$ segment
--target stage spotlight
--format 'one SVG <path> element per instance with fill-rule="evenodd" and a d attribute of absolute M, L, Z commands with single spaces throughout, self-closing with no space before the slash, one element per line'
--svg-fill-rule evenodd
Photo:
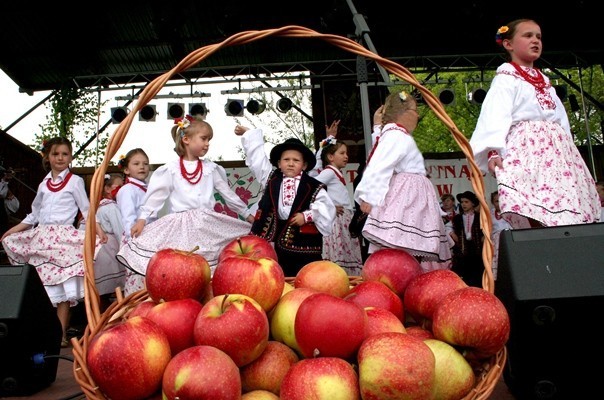
<path fill-rule="evenodd" d="M 563 102 L 567 100 L 568 94 L 567 86 L 565 85 L 555 85 L 554 87 L 556 94 L 560 99 Z"/>
<path fill-rule="evenodd" d="M 198 115 L 202 115 L 204 117 L 207 115 L 208 111 L 207 107 L 206 107 L 205 103 L 190 103 L 189 106 L 189 114 L 192 116 Z"/>
<path fill-rule="evenodd" d="M 150 122 L 155 121 L 156 115 L 156 106 L 154 105 L 146 105 L 140 110 L 139 115 L 139 120 L 141 121 L 145 121 Z"/>
<path fill-rule="evenodd" d="M 266 106 L 266 104 L 261 100 L 250 99 L 247 104 L 246 107 L 247 111 L 252 114 L 256 115 L 261 113 L 265 110 Z"/>
<path fill-rule="evenodd" d="M 472 92 L 468 94 L 468 99 L 471 103 L 475 104 L 480 105 L 482 104 L 486 96 L 487 92 L 485 89 L 481 88 L 477 88 L 472 91 Z"/>
<path fill-rule="evenodd" d="M 112 107 L 111 110 L 111 122 L 115 124 L 120 123 L 125 119 L 129 112 L 129 110 L 125 107 Z"/>
<path fill-rule="evenodd" d="M 244 105 L 243 104 L 243 100 L 235 99 L 228 99 L 226 104 L 225 105 L 225 112 L 227 116 L 243 116 Z"/>
<path fill-rule="evenodd" d="M 167 119 L 171 119 L 182 118 L 184 115 L 185 111 L 185 107 L 184 103 L 168 103 L 167 112 Z"/>
<path fill-rule="evenodd" d="M 279 112 L 285 113 L 289 111 L 292 107 L 293 105 L 292 101 L 289 98 L 283 97 L 282 98 L 278 100 L 277 105 L 276 107 Z"/>
<path fill-rule="evenodd" d="M 455 92 L 451 89 L 449 88 L 445 88 L 440 91 L 438 95 L 439 99 L 443 105 L 447 106 L 456 104 L 455 103 Z"/>

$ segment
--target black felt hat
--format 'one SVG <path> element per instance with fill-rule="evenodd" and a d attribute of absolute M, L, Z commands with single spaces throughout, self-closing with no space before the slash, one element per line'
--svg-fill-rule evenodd
<path fill-rule="evenodd" d="M 280 159 L 283 152 L 287 150 L 296 150 L 300 152 L 303 156 L 304 161 L 307 163 L 307 167 L 304 171 L 309 171 L 313 169 L 316 164 L 316 159 L 314 153 L 298 139 L 294 138 L 290 138 L 282 143 L 277 145 L 271 150 L 270 155 L 270 161 L 273 166 L 278 167 L 278 163 Z"/>
<path fill-rule="evenodd" d="M 463 198 L 470 200 L 473 203 L 474 207 L 478 206 L 479 202 L 477 197 L 473 192 L 469 191 L 465 191 L 465 192 L 459 194 L 458 193 L 456 197 L 459 203 L 461 200 Z"/>

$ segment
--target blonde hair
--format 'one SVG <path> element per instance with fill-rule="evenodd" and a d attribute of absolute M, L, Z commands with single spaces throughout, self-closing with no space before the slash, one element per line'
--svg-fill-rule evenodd
<path fill-rule="evenodd" d="M 174 151 L 181 157 L 186 156 L 186 150 L 182 140 L 183 136 L 191 137 L 192 135 L 200 130 L 205 130 L 209 131 L 210 139 L 213 137 L 213 129 L 209 123 L 205 121 L 202 115 L 197 114 L 191 118 L 194 118 L 187 127 L 182 127 L 176 124 L 171 128 L 171 135 L 175 143 Z"/>
<path fill-rule="evenodd" d="M 384 106 L 382 114 L 382 125 L 385 125 L 389 123 L 396 122 L 397 120 L 405 111 L 410 110 L 415 103 L 415 100 L 412 95 L 404 92 L 395 92 L 388 95 L 384 102 Z"/>

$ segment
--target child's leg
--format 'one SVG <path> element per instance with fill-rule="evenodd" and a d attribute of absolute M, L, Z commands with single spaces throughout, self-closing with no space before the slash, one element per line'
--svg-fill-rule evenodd
<path fill-rule="evenodd" d="M 70 304 L 67 300 L 66 302 L 61 302 L 57 304 L 57 314 L 60 321 L 62 327 L 63 337 L 63 342 L 67 341 L 67 330 L 69 326 L 70 314 Z"/>

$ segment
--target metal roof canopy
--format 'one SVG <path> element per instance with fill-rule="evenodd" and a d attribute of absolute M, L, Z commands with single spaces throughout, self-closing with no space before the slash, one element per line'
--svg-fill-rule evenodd
<path fill-rule="evenodd" d="M 521 15 L 506 14 L 501 4 L 484 1 L 458 1 L 453 5 L 443 6 L 414 3 L 394 7 L 392 2 L 369 0 L 309 0 L 294 4 L 271 0 L 260 2 L 213 2 L 185 0 L 173 5 L 164 1 L 125 1 L 105 0 L 91 13 L 73 17 L 79 10 L 66 10 L 55 3 L 46 3 L 35 8 L 25 2 L 8 2 L 0 15 L 0 68 L 25 92 L 53 90 L 68 86 L 105 88 L 145 84 L 170 69 L 192 51 L 206 45 L 216 43 L 242 31 L 271 29 L 289 25 L 300 25 L 322 33 L 336 34 L 358 40 L 370 38 L 378 54 L 398 62 L 413 71 L 479 70 L 494 69 L 504 60 L 494 41 L 495 31 L 499 26 L 519 17 L 533 18 L 542 26 L 545 50 L 541 60 L 545 66 L 560 69 L 585 67 L 602 63 L 601 18 L 596 1 L 582 1 L 565 8 L 562 16 L 560 9 L 548 9 L 537 3 L 527 3 L 517 10 Z M 173 78 L 201 84 L 205 79 L 238 75 L 263 76 L 305 70 L 312 76 L 356 76 L 356 56 L 320 40 L 270 37 L 250 44 L 222 49 L 197 66 Z M 358 18 L 365 20 L 370 32 L 358 32 Z"/>

